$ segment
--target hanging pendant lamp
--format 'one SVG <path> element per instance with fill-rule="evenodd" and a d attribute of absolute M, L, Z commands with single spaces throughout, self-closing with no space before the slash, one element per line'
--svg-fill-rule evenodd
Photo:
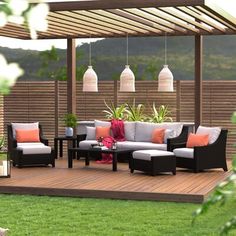
<path fill-rule="evenodd" d="M 169 68 L 168 69 L 167 60 L 167 42 L 166 33 L 165 36 L 165 64 L 160 72 L 158 76 L 158 91 L 161 92 L 172 92 L 174 91 L 173 86 L 173 75 Z"/>
<path fill-rule="evenodd" d="M 96 73 L 93 69 L 92 65 L 91 64 L 91 42 L 90 40 L 89 47 L 89 64 L 88 68 L 85 73 L 83 77 L 83 92 L 98 92 L 98 78 Z"/>
<path fill-rule="evenodd" d="M 127 40 L 126 56 L 127 62 L 123 71 L 120 76 L 120 91 L 123 92 L 135 92 L 135 78 L 134 74 L 130 68 L 130 66 L 128 64 L 128 33 L 126 38 Z"/>

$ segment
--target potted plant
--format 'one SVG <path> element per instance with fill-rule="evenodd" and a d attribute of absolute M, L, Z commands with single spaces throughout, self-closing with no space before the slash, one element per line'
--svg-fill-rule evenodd
<path fill-rule="evenodd" d="M 65 114 L 64 119 L 63 119 L 65 123 L 66 128 L 65 131 L 65 136 L 68 137 L 72 137 L 73 135 L 73 130 L 77 125 L 77 117 L 76 115 L 72 113 L 67 113 L 69 114 Z"/>
<path fill-rule="evenodd" d="M 170 118 L 171 112 L 168 107 L 168 106 L 163 105 L 159 106 L 159 108 L 156 107 L 154 102 L 152 108 L 152 112 L 151 116 L 148 117 L 148 121 L 151 122 L 156 123 L 160 123 L 169 121 L 171 122 L 173 121 L 171 117 Z"/>
<path fill-rule="evenodd" d="M 111 106 L 109 106 L 106 102 L 105 100 L 104 103 L 107 108 L 107 110 L 103 110 L 103 113 L 107 114 L 105 116 L 105 117 L 110 120 L 114 119 L 123 120 L 124 120 L 124 116 L 125 108 L 126 104 L 121 104 L 120 106 L 116 107 L 114 106 L 113 102 L 111 102 Z"/>
<path fill-rule="evenodd" d="M 125 115 L 127 120 L 130 121 L 144 121 L 146 120 L 146 116 L 144 114 L 144 110 L 145 108 L 143 104 L 138 104 L 136 107 L 135 101 L 136 100 L 134 100 L 132 105 L 128 104 L 126 104 L 125 113 L 126 113 Z"/>

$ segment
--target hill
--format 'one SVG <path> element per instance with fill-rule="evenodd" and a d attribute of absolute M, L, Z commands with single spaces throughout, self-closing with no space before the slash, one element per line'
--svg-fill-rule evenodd
<path fill-rule="evenodd" d="M 204 62 L 203 75 L 204 79 L 222 79 L 233 80 L 236 76 L 236 36 L 206 36 L 204 39 Z M 155 79 L 164 64 L 164 37 L 151 37 L 147 38 L 129 38 L 129 63 L 136 75 L 136 79 Z M 92 43 L 92 63 L 97 73 L 100 80 L 104 80 L 119 79 L 120 74 L 123 69 L 126 62 L 126 38 L 113 39 L 106 39 Z M 186 80 L 187 79 L 193 79 L 194 73 L 194 37 L 167 37 L 168 47 L 168 63 L 176 79 Z M 0 53 L 3 53 L 9 61 L 17 61 L 25 70 L 25 74 L 20 80 L 46 80 L 49 78 L 40 78 L 36 76 L 37 72 L 41 66 L 42 62 L 39 58 L 39 51 L 3 48 L 0 47 Z M 82 55 L 77 62 L 78 66 L 84 65 L 87 66 L 88 62 L 88 44 L 84 44 L 76 49 Z M 57 49 L 60 60 L 53 64 L 49 67 L 54 70 L 63 66 L 66 62 L 66 51 Z"/>

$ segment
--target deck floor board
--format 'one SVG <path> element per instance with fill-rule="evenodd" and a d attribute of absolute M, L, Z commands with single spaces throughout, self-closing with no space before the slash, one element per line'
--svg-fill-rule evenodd
<path fill-rule="evenodd" d="M 30 167 L 20 169 L 13 167 L 11 178 L 0 179 L 0 193 L 34 194 L 39 195 L 73 196 L 82 197 L 110 198 L 117 199 L 153 200 L 162 201 L 187 202 L 201 203 L 212 191 L 217 184 L 225 179 L 230 175 L 230 171 L 225 172 L 220 169 L 216 169 L 199 173 L 194 173 L 188 170 L 178 169 L 176 176 L 169 174 L 162 174 L 154 177 L 138 171 L 131 174 L 126 163 L 118 163 L 118 171 L 114 173 L 111 169 L 111 165 L 102 165 L 92 161 L 89 166 L 84 166 L 84 161 L 80 161 L 74 160 L 74 165 L 72 169 L 67 169 L 67 159 L 57 159 L 55 168 L 47 167 Z M 231 166 L 230 160 L 227 166 Z"/>

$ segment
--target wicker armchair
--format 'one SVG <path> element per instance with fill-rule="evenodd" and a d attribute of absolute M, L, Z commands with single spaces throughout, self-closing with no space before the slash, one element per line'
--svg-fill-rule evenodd
<path fill-rule="evenodd" d="M 227 133 L 228 131 L 224 129 L 221 129 L 219 136 L 215 142 L 206 146 L 196 147 L 195 147 L 191 150 L 186 150 L 191 148 L 185 148 L 186 146 L 186 142 L 182 143 L 176 143 L 172 145 L 173 151 L 175 153 L 176 157 L 176 165 L 177 167 L 193 169 L 195 173 L 196 173 L 205 169 L 219 168 L 223 168 L 224 171 L 227 171 L 226 152 L 226 147 Z M 182 151 L 182 156 L 181 154 Z"/>
<path fill-rule="evenodd" d="M 8 125 L 7 127 L 8 135 L 8 154 L 11 160 L 12 160 L 13 166 L 17 166 L 20 168 L 24 166 L 44 165 L 48 165 L 51 164 L 53 168 L 54 166 L 55 168 L 55 158 L 54 151 L 55 150 L 51 149 L 50 153 L 40 153 L 36 152 L 36 153 L 25 154 L 24 155 L 23 150 L 19 149 L 19 146 L 17 149 L 17 142 L 15 138 L 14 137 L 13 132 L 12 125 Z M 41 145 L 42 144 L 48 146 L 48 140 L 43 137 L 42 127 L 39 123 L 39 128 L 40 134 L 39 133 Z"/>

